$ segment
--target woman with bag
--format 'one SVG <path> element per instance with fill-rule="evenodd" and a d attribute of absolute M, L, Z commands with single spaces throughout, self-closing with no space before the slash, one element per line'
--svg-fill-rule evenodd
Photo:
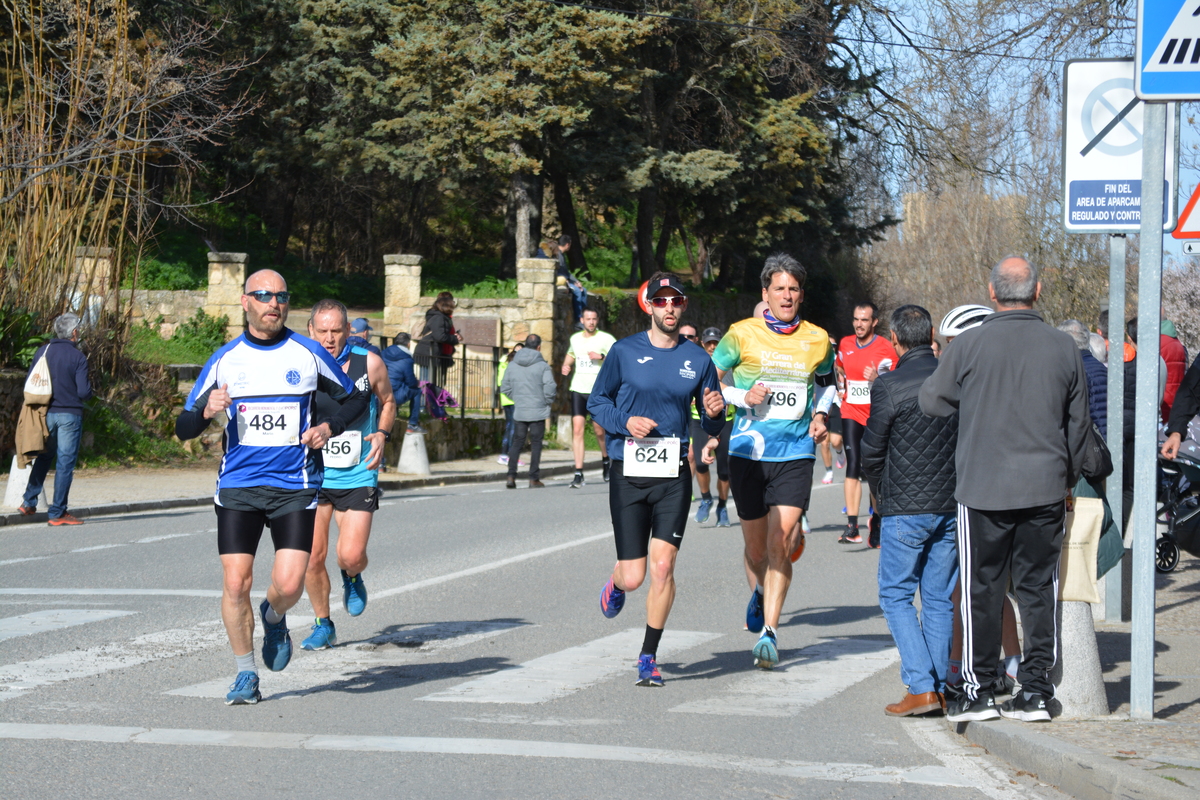
<path fill-rule="evenodd" d="M 452 364 L 455 347 L 463 338 L 455 331 L 451 317 L 456 304 L 451 293 L 444 290 L 438 295 L 430 309 L 426 312 L 425 323 L 420 335 L 418 344 L 414 353 L 414 358 L 421 371 L 421 379 L 439 386 L 444 386 L 447 371 Z"/>

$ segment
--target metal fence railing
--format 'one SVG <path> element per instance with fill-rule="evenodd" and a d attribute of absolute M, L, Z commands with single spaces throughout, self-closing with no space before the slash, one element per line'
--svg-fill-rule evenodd
<path fill-rule="evenodd" d="M 457 415 L 461 418 L 486 415 L 494 418 L 501 412 L 499 388 L 497 381 L 500 358 L 504 355 L 501 347 L 486 347 L 461 344 L 456 347 L 453 355 L 431 358 L 422 356 L 414 358 L 418 379 L 429 381 L 449 391 L 458 403 L 457 408 L 448 409 L 448 413 Z"/>

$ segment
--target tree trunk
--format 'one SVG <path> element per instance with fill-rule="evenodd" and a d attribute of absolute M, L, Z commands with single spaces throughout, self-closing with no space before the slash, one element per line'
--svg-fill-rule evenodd
<path fill-rule="evenodd" d="M 517 257 L 516 236 L 517 220 L 515 196 L 516 186 L 516 175 L 510 177 L 505 206 L 505 216 L 499 276 L 502 279 L 511 279 L 516 277 L 516 261 Z"/>
<path fill-rule="evenodd" d="M 651 185 L 640 190 L 638 194 L 637 228 L 636 232 L 637 244 L 636 248 L 638 255 L 642 281 L 647 281 L 656 269 L 653 231 L 656 214 L 657 189 Z"/>
<path fill-rule="evenodd" d="M 666 272 L 666 256 L 670 240 L 678 221 L 678 216 L 673 206 L 667 206 L 664 211 L 662 228 L 659 234 L 658 242 L 655 249 L 655 263 L 658 270 Z"/>
<path fill-rule="evenodd" d="M 572 274 L 578 275 L 587 269 L 583 245 L 578 230 L 576 214 L 573 206 L 571 190 L 565 171 L 556 169 L 550 176 L 554 193 L 556 209 L 563 233 L 571 237 L 572 244 L 567 256 Z"/>

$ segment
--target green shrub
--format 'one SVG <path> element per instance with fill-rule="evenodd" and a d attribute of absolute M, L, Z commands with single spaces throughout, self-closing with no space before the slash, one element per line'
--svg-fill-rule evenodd
<path fill-rule="evenodd" d="M 36 352 L 37 348 L 52 338 L 51 334 L 43 330 L 38 314 L 19 308 L 0 308 L 0 363 L 4 366 L 17 366 L 28 369 Z"/>
<path fill-rule="evenodd" d="M 217 317 L 210 316 L 201 308 L 189 319 L 178 326 L 172 338 L 187 346 L 211 353 L 220 348 L 225 342 L 229 318 L 224 315 Z"/>
<path fill-rule="evenodd" d="M 131 328 L 127 356 L 137 361 L 159 364 L 205 363 L 210 356 L 225 343 L 226 329 L 229 320 L 226 316 L 214 317 L 208 315 L 199 308 L 192 318 L 179 325 L 173 337 L 164 341 L 159 334 L 159 327 L 163 320 L 162 316 Z"/>

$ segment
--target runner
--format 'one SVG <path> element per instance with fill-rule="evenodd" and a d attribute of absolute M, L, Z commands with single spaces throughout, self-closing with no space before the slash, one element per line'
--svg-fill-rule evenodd
<path fill-rule="evenodd" d="M 695 522 L 702 523 L 708 520 L 712 506 L 711 479 L 709 465 L 704 463 L 700 452 L 708 437 L 701 428 L 700 412 L 694 406 L 691 411 L 689 459 L 701 492 L 701 501 L 695 517 Z M 718 490 L 717 503 L 717 527 L 730 527 L 727 506 L 729 487 L 728 439 L 732 431 L 731 423 L 736 408 L 727 405 L 724 425 L 718 437 L 720 442 L 716 450 L 716 461 Z M 700 343 L 710 357 L 721 339 L 721 332 L 717 327 L 707 327 L 700 338 Z"/>
<path fill-rule="evenodd" d="M 648 557 L 651 565 L 645 636 L 637 666 L 639 686 L 663 686 L 656 660 L 658 646 L 675 596 L 674 566 L 687 523 L 692 479 L 686 467 L 689 405 L 703 406 L 702 428 L 711 437 L 723 428 L 724 407 L 715 370 L 707 354 L 699 346 L 678 335 L 680 317 L 688 305 L 683 286 L 675 275 L 658 272 L 649 280 L 650 330 L 624 338 L 613 345 L 597 378 L 587 408 L 606 431 L 606 445 L 611 459 L 610 510 L 614 527 L 618 562 L 600 594 L 600 609 L 610 619 L 621 612 L 628 592 L 639 588 L 646 578 Z M 717 441 L 710 437 L 701 458 L 711 465 Z"/>
<path fill-rule="evenodd" d="M 237 664 L 237 676 L 226 698 L 226 704 L 255 703 L 261 698 L 252 642 L 254 619 L 250 599 L 255 555 L 264 524 L 269 522 L 276 552 L 271 583 L 259 608 L 264 628 L 263 659 L 269 670 L 283 670 L 293 651 L 284 613 L 300 598 L 312 543 L 317 496 L 324 475 L 319 450 L 369 407 L 369 396 L 357 389 L 322 346 L 285 328 L 290 296 L 282 275 L 266 269 L 249 276 L 241 302 L 247 318 L 247 331 L 217 351 L 206 363 L 176 423 L 176 434 L 182 441 L 200 436 L 213 418 L 231 409 L 225 429 L 226 451 L 220 467 L 214 500 L 217 519 L 217 542 L 224 574 L 222 616 Z M 313 426 L 312 398 L 319 389 L 342 405 L 336 415 Z"/>
<path fill-rule="evenodd" d="M 582 329 L 570 337 L 568 351 L 562 366 L 562 376 L 570 375 L 573 366 L 575 371 L 569 387 L 572 413 L 572 444 L 575 472 L 570 488 L 581 488 L 585 483 L 583 474 L 584 442 L 588 398 L 606 355 L 616 340 L 611 334 L 598 330 L 599 313 L 593 309 L 584 309 L 581 320 Z M 607 452 L 603 452 L 603 481 L 609 482 L 610 460 Z M 593 424 L 598 442 L 604 442 L 604 431 L 593 418 Z"/>
<path fill-rule="evenodd" d="M 323 450 L 325 473 L 316 514 L 312 549 L 304 584 L 316 618 L 310 635 L 301 643 L 304 650 L 320 650 L 337 644 L 336 629 L 330 617 L 330 581 L 326 566 L 331 518 L 336 518 L 338 530 L 337 559 L 343 586 L 343 609 L 351 616 L 359 616 L 367 605 L 367 592 L 361 575 L 368 562 L 366 550 L 373 518 L 379 502 L 378 469 L 397 413 L 384 359 L 360 346 L 349 345 L 346 307 L 338 301 L 325 299 L 312 306 L 308 326 L 309 336 L 322 345 L 359 389 L 371 392 L 369 409 L 349 425 L 344 433 L 328 441 Z M 338 413 L 338 404 L 322 391 L 315 396 L 314 418 L 323 420 Z"/>
<path fill-rule="evenodd" d="M 738 407 L 729 446 L 731 483 L 745 542 L 744 558 L 758 580 L 745 614 L 747 630 L 762 634 L 753 649 L 755 666 L 772 669 L 779 660 L 776 629 L 792 576 L 792 554 L 798 550 L 802 514 L 809 504 L 815 457 L 814 441 L 824 438 L 830 395 L 825 392 L 815 413 L 813 385 L 832 386 L 834 353 L 825 330 L 800 319 L 806 271 L 793 257 L 779 253 L 767 259 L 761 274 L 764 299 L 769 305 L 763 316 L 734 323 L 718 345 L 712 357 L 721 377 L 732 371 L 735 386 L 724 388 L 725 398 Z"/>
<path fill-rule="evenodd" d="M 871 384 L 880 372 L 890 369 L 899 358 L 889 341 L 875 334 L 878 323 L 878 310 L 873 303 L 865 302 L 857 305 L 853 313 L 854 335 L 842 338 L 838 351 L 838 365 L 845 377 L 845 391 L 842 396 L 841 415 L 843 445 L 846 458 L 844 493 L 848 523 L 845 531 L 838 540 L 842 544 L 863 542 L 858 529 L 858 514 L 861 502 L 861 441 L 869 418 Z M 879 522 L 872 506 L 869 543 L 871 547 L 878 547 Z"/>

